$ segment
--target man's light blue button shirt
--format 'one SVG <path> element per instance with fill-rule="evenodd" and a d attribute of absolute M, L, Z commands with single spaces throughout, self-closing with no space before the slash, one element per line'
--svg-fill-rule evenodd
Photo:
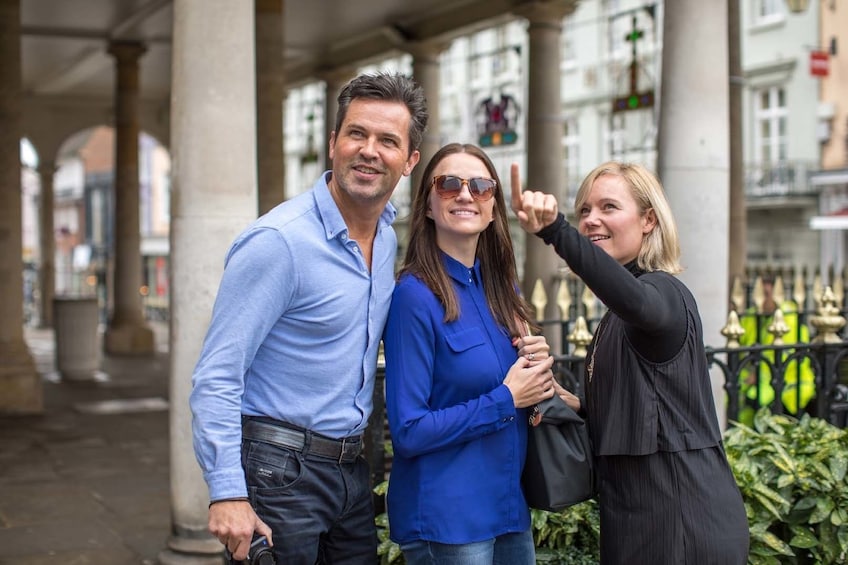
<path fill-rule="evenodd" d="M 327 187 L 330 172 L 325 172 L 311 190 L 277 206 L 246 229 L 231 245 L 202 351 L 192 378 L 193 390 L 190 399 L 195 450 L 213 500 L 247 496 L 240 456 L 242 414 L 275 418 L 338 439 L 363 432 L 371 412 L 378 349 L 394 285 L 394 269 L 397 241 L 391 224 L 397 211 L 388 203 L 377 224 L 370 272 L 357 242 L 348 238 L 348 229 Z"/>

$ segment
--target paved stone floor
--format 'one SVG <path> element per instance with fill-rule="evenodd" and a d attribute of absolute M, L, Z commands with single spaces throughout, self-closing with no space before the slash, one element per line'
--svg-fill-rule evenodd
<path fill-rule="evenodd" d="M 157 554 L 164 549 L 170 529 L 168 385 L 167 325 L 154 324 L 157 340 L 157 354 L 151 358 L 103 358 L 96 382 L 64 382 L 55 369 L 53 331 L 26 328 L 26 339 L 44 381 L 45 413 L 38 416 L 0 417 L 0 565 L 104 565 L 157 564 Z"/>

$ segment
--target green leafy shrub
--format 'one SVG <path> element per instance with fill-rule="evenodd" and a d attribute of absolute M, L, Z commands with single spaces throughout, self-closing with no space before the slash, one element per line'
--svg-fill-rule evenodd
<path fill-rule="evenodd" d="M 805 415 L 799 420 L 789 416 L 772 414 L 765 408 L 755 414 L 753 428 L 736 422 L 724 433 L 724 443 L 729 462 L 744 500 L 751 538 L 748 564 L 753 565 L 848 565 L 848 430 L 835 427 L 823 420 Z M 531 516 L 538 563 L 549 565 L 594 565 L 598 563 L 600 531 L 597 501 L 589 501 L 556 513 L 533 510 Z M 388 516 L 384 513 L 377 517 L 381 565 L 404 565 L 403 557 L 398 546 L 389 539 Z M 389 483 L 385 482 L 374 489 L 377 494 L 384 495 Z"/>
<path fill-rule="evenodd" d="M 756 413 L 752 427 L 737 423 L 725 433 L 725 446 L 730 464 L 744 499 L 751 537 L 748 563 L 752 565 L 809 564 L 848 564 L 848 484 L 845 473 L 848 468 L 848 431 L 833 426 L 821 419 L 802 416 L 800 420 L 784 415 L 773 415 L 765 408 Z"/>
<path fill-rule="evenodd" d="M 402 553 L 398 544 L 392 541 L 389 537 L 389 522 L 387 513 L 384 512 L 376 516 L 375 521 L 377 527 L 378 541 L 378 547 L 377 551 L 381 565 L 388 565 L 390 564 L 401 565 L 405 563 Z M 375 494 L 385 497 L 388 487 L 388 481 L 383 481 L 374 488 Z"/>
<path fill-rule="evenodd" d="M 599 561 L 599 542 L 600 530 L 598 506 L 596 500 L 590 500 L 556 513 L 537 510 L 531 510 L 531 523 L 536 549 L 537 562 L 552 565 L 596 565 Z"/>

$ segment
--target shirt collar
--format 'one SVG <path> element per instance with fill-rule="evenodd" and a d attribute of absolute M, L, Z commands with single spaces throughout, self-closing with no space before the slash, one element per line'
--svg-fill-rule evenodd
<path fill-rule="evenodd" d="M 328 170 L 323 173 L 316 181 L 313 187 L 314 196 L 317 209 L 325 230 L 326 239 L 332 239 L 348 232 L 348 228 L 329 190 L 328 183 L 333 172 Z M 392 224 L 396 217 L 397 211 L 391 202 L 388 202 L 381 214 L 378 224 L 378 232 L 384 227 Z"/>
<path fill-rule="evenodd" d="M 443 263 L 449 276 L 462 285 L 471 285 L 475 280 L 480 281 L 481 279 L 479 258 L 475 258 L 474 264 L 471 268 L 467 267 L 459 261 L 442 251 L 441 254 L 443 259 Z"/>

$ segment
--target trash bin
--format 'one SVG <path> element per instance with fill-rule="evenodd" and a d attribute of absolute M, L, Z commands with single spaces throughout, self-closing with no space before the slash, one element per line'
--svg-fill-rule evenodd
<path fill-rule="evenodd" d="M 63 380 L 74 381 L 83 381 L 94 380 L 99 367 L 98 326 L 98 302 L 96 298 L 66 297 L 55 297 L 53 303 L 56 367 Z"/>

